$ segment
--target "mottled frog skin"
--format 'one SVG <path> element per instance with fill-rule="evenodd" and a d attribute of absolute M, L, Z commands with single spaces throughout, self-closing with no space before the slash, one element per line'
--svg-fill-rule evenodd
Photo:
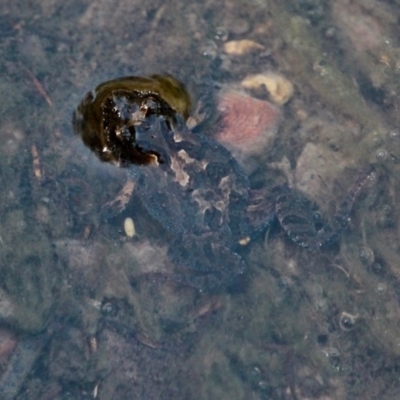
<path fill-rule="evenodd" d="M 355 199 L 372 170 L 365 172 L 350 190 L 348 195 L 329 225 L 319 216 L 315 204 L 286 186 L 274 188 L 261 209 L 251 192 L 248 179 L 242 168 L 226 148 L 212 139 L 187 129 L 186 122 L 190 108 L 190 99 L 183 85 L 170 76 L 155 75 L 149 78 L 129 77 L 106 82 L 87 94 L 74 114 L 74 127 L 86 145 L 94 151 L 100 159 L 126 168 L 129 176 L 135 183 L 135 192 L 141 199 L 151 217 L 158 221 L 173 239 L 169 249 L 170 258 L 177 266 L 177 272 L 171 274 L 168 278 L 205 290 L 212 290 L 229 285 L 247 268 L 238 250 L 277 218 L 289 237 L 303 247 L 313 250 L 336 240 L 347 218 Z"/>

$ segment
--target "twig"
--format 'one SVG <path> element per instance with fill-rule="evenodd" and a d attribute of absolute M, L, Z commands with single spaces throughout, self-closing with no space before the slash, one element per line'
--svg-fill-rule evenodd
<path fill-rule="evenodd" d="M 45 100 L 50 107 L 52 107 L 53 103 L 49 96 L 47 92 L 39 81 L 31 71 L 25 66 L 21 64 L 21 67 L 28 76 L 32 82 L 34 86 L 39 93 Z"/>

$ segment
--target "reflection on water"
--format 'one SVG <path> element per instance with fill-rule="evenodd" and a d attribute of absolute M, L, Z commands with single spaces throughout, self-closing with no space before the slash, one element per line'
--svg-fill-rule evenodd
<path fill-rule="evenodd" d="M 400 140 L 397 107 L 398 78 L 397 7 L 390 3 L 337 2 L 255 2 L 241 6 L 229 0 L 204 4 L 123 1 L 113 4 L 101 1 L 45 2 L 27 7 L 22 1 L 3 1 L 0 20 L 2 81 L 0 171 L 1 190 L 0 259 L 0 397 L 6 399 L 84 398 L 117 399 L 146 398 L 296 399 L 398 398 L 400 389 L 396 374 L 399 359 L 398 214 Z M 71 116 L 85 92 L 101 82 L 126 75 L 169 73 L 184 82 L 194 101 L 188 123 L 195 132 L 221 139 L 245 169 L 258 200 L 254 218 L 263 218 L 272 206 L 265 189 L 286 182 L 316 201 L 325 215 L 331 215 L 361 172 L 376 163 L 374 178 L 368 181 L 337 244 L 311 253 L 291 243 L 277 226 L 270 229 L 263 238 L 250 241 L 243 256 L 248 266 L 235 285 L 209 293 L 165 278 L 175 267 L 171 252 L 171 232 L 158 222 L 135 194 L 128 204 L 132 185 L 116 198 L 126 179 L 122 170 L 100 163 L 72 133 Z M 281 90 L 283 77 L 295 87 L 286 104 L 274 102 Z M 105 221 L 104 205 L 112 201 L 126 210 Z M 137 234 L 129 239 L 123 232 L 123 220 L 133 218 Z M 262 74 L 261 84 L 245 90 L 241 84 Z"/>

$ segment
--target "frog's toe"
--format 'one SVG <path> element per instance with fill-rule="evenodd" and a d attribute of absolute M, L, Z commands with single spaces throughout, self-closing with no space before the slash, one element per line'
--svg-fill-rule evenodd
<path fill-rule="evenodd" d="M 106 203 L 101 207 L 100 212 L 102 219 L 106 220 L 119 214 L 125 209 L 131 198 L 134 188 L 135 184 L 132 180 L 128 179 L 124 186 L 120 191 L 116 197 L 112 200 Z"/>

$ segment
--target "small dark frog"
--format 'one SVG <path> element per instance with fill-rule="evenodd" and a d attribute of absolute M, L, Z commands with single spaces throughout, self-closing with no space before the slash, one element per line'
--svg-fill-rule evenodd
<path fill-rule="evenodd" d="M 213 139 L 188 129 L 186 123 L 190 110 L 190 98 L 183 85 L 170 76 L 155 75 L 147 78 L 137 77 L 121 78 L 104 83 L 86 95 L 74 114 L 74 129 L 82 138 L 84 143 L 103 161 L 110 162 L 127 169 L 128 174 L 135 184 L 135 191 L 152 217 L 159 222 L 173 238 L 169 251 L 170 258 L 182 272 L 171 274 L 171 279 L 205 290 L 210 290 L 229 285 L 245 270 L 245 263 L 238 253 L 239 248 L 247 244 L 256 234 L 262 232 L 276 217 L 291 239 L 303 247 L 313 250 L 336 240 L 348 217 L 355 199 L 371 173 L 371 169 L 364 173 L 352 188 L 329 225 L 319 215 L 316 205 L 300 194 L 285 186 L 276 187 L 262 200 L 252 193 L 248 179 L 242 168 L 227 149 Z"/>

